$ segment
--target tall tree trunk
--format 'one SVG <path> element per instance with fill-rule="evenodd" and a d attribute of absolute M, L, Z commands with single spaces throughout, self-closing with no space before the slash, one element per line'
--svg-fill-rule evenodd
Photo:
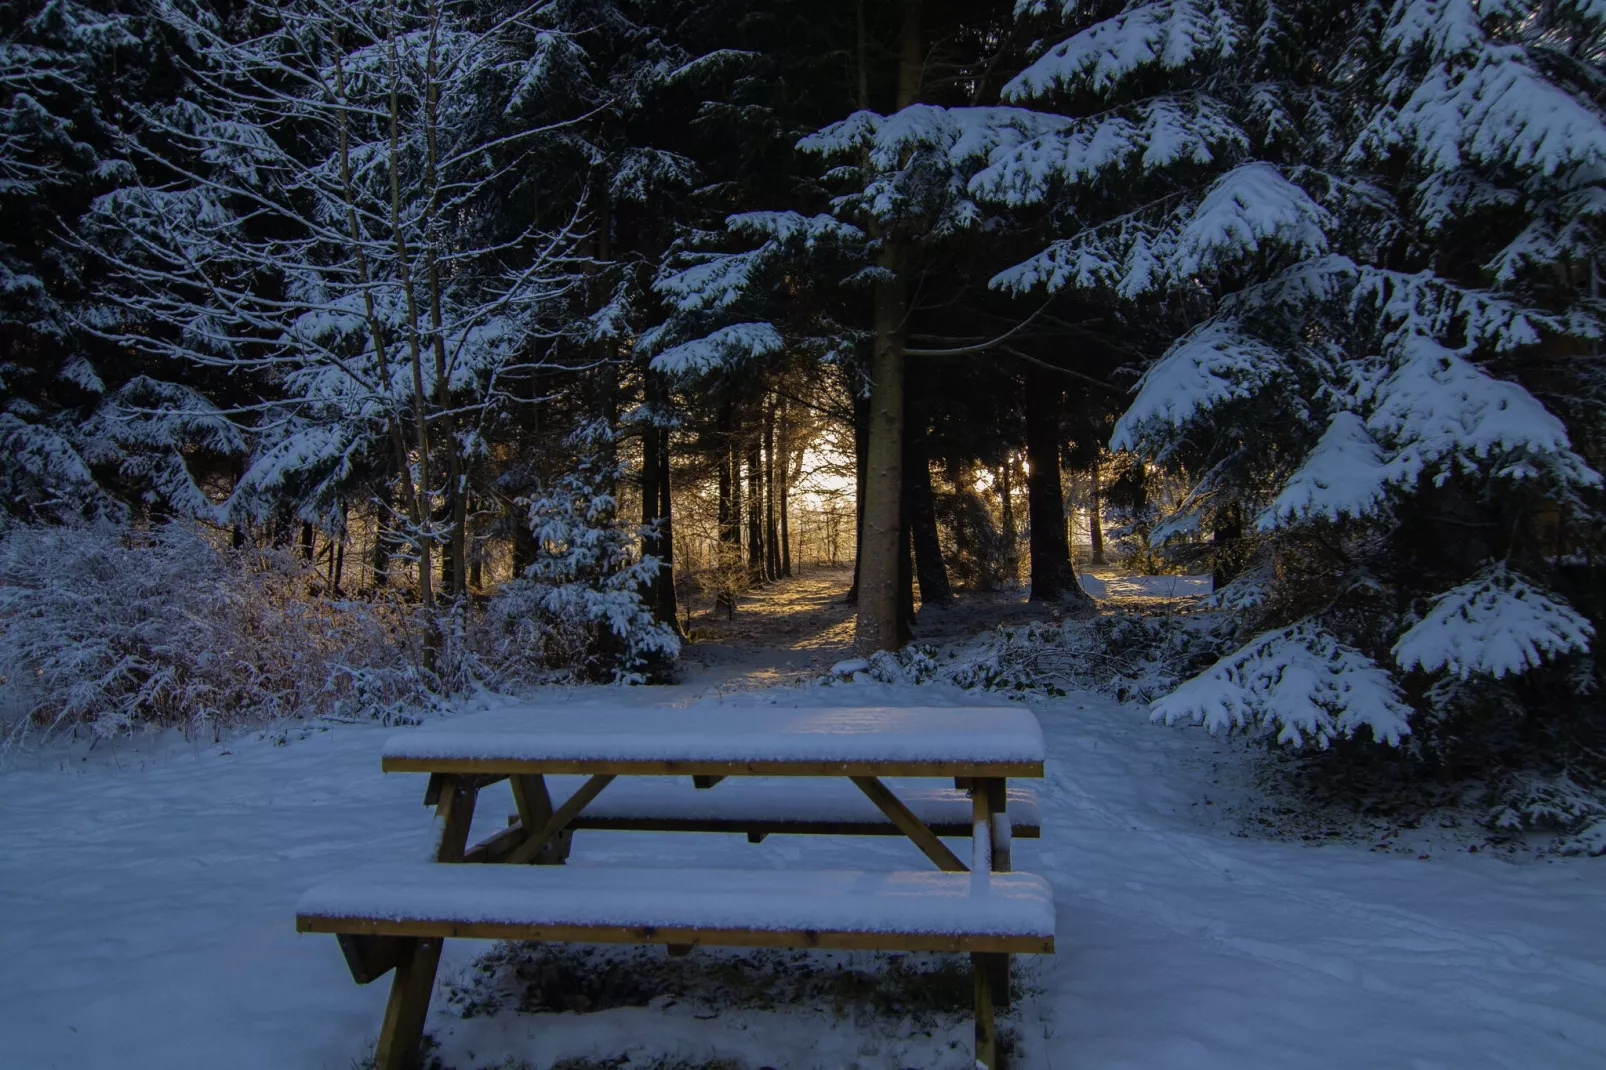
<path fill-rule="evenodd" d="M 1001 535 L 1004 549 L 1000 570 L 1008 586 L 1013 587 L 1019 580 L 1019 533 L 1014 508 L 1014 451 L 1007 451 L 998 472 L 997 485 L 999 489 L 1001 508 Z"/>
<path fill-rule="evenodd" d="M 765 578 L 765 563 L 763 509 L 764 486 L 762 468 L 761 437 L 763 428 L 755 427 L 749 437 L 747 448 L 748 506 L 747 511 L 748 559 L 750 579 L 753 584 L 761 584 Z"/>
<path fill-rule="evenodd" d="M 1088 509 L 1092 563 L 1101 566 L 1105 564 L 1105 554 L 1101 515 L 1101 460 L 1096 457 L 1089 470 L 1090 486 Z"/>
<path fill-rule="evenodd" d="M 854 644 L 861 653 L 895 649 L 901 644 L 900 597 L 903 462 L 905 349 L 907 310 L 906 251 L 897 234 L 881 234 L 882 250 L 876 259 L 882 273 L 875 283 L 868 460 L 859 573 L 859 595 Z M 905 0 L 903 25 L 900 34 L 896 110 L 900 110 L 918 100 L 924 55 L 920 0 Z"/>
<path fill-rule="evenodd" d="M 763 443 L 763 460 L 765 491 L 765 542 L 766 546 L 765 567 L 766 577 L 772 581 L 781 578 L 781 555 L 779 543 L 779 525 L 776 513 L 778 494 L 776 479 L 776 403 L 773 398 L 766 404 Z"/>
<path fill-rule="evenodd" d="M 301 529 L 301 555 L 306 562 L 312 562 L 314 558 L 315 542 L 315 530 L 313 524 L 309 522 L 303 522 Z"/>
<path fill-rule="evenodd" d="M 1090 609 L 1093 601 L 1079 587 L 1070 555 L 1059 465 L 1060 444 L 1059 423 L 1062 389 L 1050 373 L 1034 368 L 1026 375 L 1026 416 L 1031 574 L 1031 602 L 1059 602 Z"/>
<path fill-rule="evenodd" d="M 658 514 L 661 525 L 660 547 L 663 563 L 659 575 L 659 596 L 657 606 L 658 619 L 676 630 L 677 634 L 682 634 L 677 617 L 678 609 L 673 567 L 674 553 L 673 515 L 670 476 L 670 433 L 668 428 L 660 428 L 652 432 L 659 436 L 657 494 L 659 502 Z"/>
<path fill-rule="evenodd" d="M 924 420 L 917 415 L 912 415 L 906 434 L 905 471 L 908 521 L 911 531 L 915 575 L 919 584 L 922 607 L 946 607 L 952 603 L 952 592 L 941 551 L 934 511 L 934 502 Z"/>
<path fill-rule="evenodd" d="M 1235 500 L 1226 503 L 1216 513 L 1212 528 L 1213 559 L 1212 580 L 1212 591 L 1219 591 L 1234 579 L 1242 570 L 1244 531 L 1243 512 L 1239 503 Z"/>
<path fill-rule="evenodd" d="M 789 578 L 793 575 L 790 529 L 789 524 L 789 491 L 792 461 L 789 404 L 781 409 L 778 448 L 780 452 L 779 517 L 779 538 L 782 576 Z"/>
<path fill-rule="evenodd" d="M 640 482 L 641 514 L 641 542 L 640 551 L 643 558 L 655 557 L 661 565 L 642 586 L 640 594 L 644 603 L 658 615 L 663 568 L 662 528 L 659 511 L 660 501 L 659 485 L 660 475 L 659 451 L 661 442 L 656 424 L 655 393 L 652 381 L 653 372 L 648 371 L 644 388 L 647 413 L 642 432 L 642 460 Z"/>
<path fill-rule="evenodd" d="M 865 506 L 868 478 L 869 448 L 869 399 L 856 389 L 853 395 L 855 467 L 856 472 L 854 526 L 854 570 L 852 583 L 845 600 L 846 604 L 857 605 L 859 598 L 862 565 L 864 558 L 864 532 Z"/>
<path fill-rule="evenodd" d="M 732 404 L 727 398 L 721 405 L 718 420 L 718 429 L 721 441 L 721 455 L 718 466 L 719 522 L 719 540 L 717 570 L 722 574 L 740 559 L 740 521 L 741 499 L 740 477 Z M 734 612 L 734 600 L 727 591 L 721 590 L 716 600 L 716 608 L 725 608 L 729 614 Z"/>

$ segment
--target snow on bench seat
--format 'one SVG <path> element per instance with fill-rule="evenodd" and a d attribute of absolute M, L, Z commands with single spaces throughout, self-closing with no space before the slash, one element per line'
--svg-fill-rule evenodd
<path fill-rule="evenodd" d="M 842 778 L 793 778 L 733 777 L 705 790 L 696 789 L 689 777 L 632 777 L 614 781 L 573 820 L 571 828 L 699 831 L 829 833 L 896 831 L 884 813 L 850 781 Z M 972 801 L 965 791 L 918 780 L 897 780 L 886 783 L 921 821 L 942 835 L 970 836 L 972 829 Z M 1036 793 L 1027 786 L 1010 786 L 1007 809 L 1015 835 L 1029 838 L 1039 835 L 1041 818 Z M 582 777 L 556 776 L 548 780 L 554 806 L 559 806 L 583 784 Z"/>
<path fill-rule="evenodd" d="M 875 872 L 412 864 L 368 867 L 310 890 L 298 903 L 297 931 L 336 934 L 735 946 L 795 946 L 829 948 L 1032 953 L 1053 951 L 1055 915 L 1051 889 L 1042 877 L 1026 873 Z"/>
<path fill-rule="evenodd" d="M 383 748 L 385 771 L 504 774 L 518 772 L 556 773 L 943 776 L 1041 776 L 1047 748 L 1034 714 L 1020 707 L 962 707 L 742 708 L 712 706 L 683 708 L 516 707 L 438 722 L 390 736 Z"/>

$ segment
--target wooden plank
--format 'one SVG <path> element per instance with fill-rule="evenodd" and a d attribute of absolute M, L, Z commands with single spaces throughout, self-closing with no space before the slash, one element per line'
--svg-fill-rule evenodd
<path fill-rule="evenodd" d="M 583 812 L 568 823 L 571 830 L 590 829 L 612 830 L 616 832 L 716 832 L 745 833 L 751 836 L 790 835 L 801 836 L 902 836 L 904 831 L 890 821 L 765 821 L 733 817 L 613 817 Z M 970 836 L 973 827 L 969 821 L 939 821 L 927 823 L 926 827 L 939 836 Z M 1016 825 L 1014 835 L 1021 839 L 1037 839 L 1043 830 L 1037 825 Z M 518 816 L 513 814 L 508 822 L 518 821 Z"/>
<path fill-rule="evenodd" d="M 592 777 L 552 815 L 541 829 L 531 836 L 508 856 L 507 861 L 512 864 L 520 864 L 534 859 L 543 848 L 616 777 L 612 774 L 599 774 Z"/>
<path fill-rule="evenodd" d="M 361 985 L 369 984 L 391 970 L 412 953 L 414 941 L 404 937 L 378 936 L 342 933 L 337 935 L 338 943 L 355 982 Z"/>
<path fill-rule="evenodd" d="M 672 928 L 649 926 L 535 925 L 486 921 L 467 922 L 433 919 L 357 918 L 342 916 L 299 915 L 296 930 L 313 933 L 354 933 L 391 936 L 592 943 L 623 943 L 706 946 L 974 952 L 1053 953 L 1054 937 L 943 932 L 939 933 L 858 932 L 807 930 Z"/>
<path fill-rule="evenodd" d="M 1011 777 L 1042 778 L 1042 761 L 1021 761 L 980 763 L 960 758 L 936 761 L 877 760 L 844 762 L 775 760 L 728 761 L 587 759 L 545 759 L 482 757 L 467 758 L 435 757 L 384 757 L 381 762 L 384 772 L 479 774 L 500 777 L 522 773 L 575 774 L 730 776 L 804 776 Z"/>
<path fill-rule="evenodd" d="M 428 1005 L 441 953 L 442 943 L 439 938 L 426 937 L 410 941 L 412 950 L 397 967 L 384 1016 L 374 1062 L 375 1070 L 417 1070 L 420 1062 L 420 1047 Z"/>
<path fill-rule="evenodd" d="M 974 1005 L 974 1057 L 977 1070 L 1001 1070 L 998 1058 L 996 1026 L 990 979 L 992 955 L 987 953 L 972 953 Z"/>
<path fill-rule="evenodd" d="M 436 853 L 436 862 L 460 863 L 464 858 L 478 791 L 477 783 L 473 777 L 455 776 L 442 788 L 436 810 L 443 822 Z"/>
<path fill-rule="evenodd" d="M 943 871 L 964 872 L 968 869 L 951 850 L 892 792 L 876 778 L 855 776 L 850 778 L 917 847 Z"/>

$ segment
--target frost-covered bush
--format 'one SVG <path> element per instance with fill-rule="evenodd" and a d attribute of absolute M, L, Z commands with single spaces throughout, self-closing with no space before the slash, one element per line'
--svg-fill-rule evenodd
<path fill-rule="evenodd" d="M 1219 618 L 1207 614 L 1171 615 L 1116 614 L 1089 619 L 1002 627 L 961 653 L 948 674 L 956 685 L 1002 691 L 1065 690 L 1082 686 L 1121 699 L 1149 700 L 1165 693 L 1220 653 L 1229 630 Z"/>
<path fill-rule="evenodd" d="M 1214 614 L 1116 615 L 1000 627 L 947 656 L 933 647 L 913 645 L 896 652 L 876 652 L 861 669 L 878 682 L 893 684 L 921 684 L 935 680 L 961 687 L 994 691 L 1063 693 L 1074 688 L 1089 688 L 1122 700 L 1150 701 L 1172 690 L 1186 677 L 1210 664 L 1225 648 L 1231 634 L 1231 624 Z"/>
<path fill-rule="evenodd" d="M 220 550 L 193 529 L 173 524 L 146 534 L 113 528 L 12 528 L 0 542 L 0 682 L 8 708 L 21 715 L 6 731 L 7 744 L 83 726 L 98 735 L 121 734 L 142 726 L 175 726 L 190 732 L 286 716 L 389 712 L 425 699 L 436 683 L 421 667 L 422 629 L 407 606 L 325 600 L 311 593 L 316 576 L 289 553 Z"/>
<path fill-rule="evenodd" d="M 640 593 L 661 566 L 656 558 L 635 554 L 641 532 L 620 522 L 611 486 L 621 475 L 606 445 L 606 427 L 584 427 L 570 440 L 581 452 L 575 469 L 528 502 L 529 523 L 539 549 L 526 574 L 504 585 L 491 600 L 484 624 L 487 639 L 481 657 L 497 679 L 530 681 L 558 673 L 579 678 L 640 682 L 663 675 L 680 648 L 674 629 L 656 620 Z"/>

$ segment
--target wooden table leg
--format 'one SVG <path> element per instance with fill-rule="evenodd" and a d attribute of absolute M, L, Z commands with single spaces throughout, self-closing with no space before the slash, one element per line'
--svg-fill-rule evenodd
<path fill-rule="evenodd" d="M 465 854 L 478 792 L 478 782 L 473 776 L 451 776 L 441 788 L 435 812 L 443 821 L 436 854 L 436 862 L 462 862 Z"/>
<path fill-rule="evenodd" d="M 1008 872 L 1010 868 L 1011 833 L 1007 811 L 1007 782 L 1002 778 L 975 778 L 972 789 L 973 821 L 972 872 Z M 1011 1004 L 1010 980 L 1011 958 L 1006 952 L 985 956 L 985 970 L 991 986 L 991 1004 L 1006 1010 Z"/>
<path fill-rule="evenodd" d="M 511 864 L 523 864 L 535 858 L 566 829 L 570 821 L 579 813 L 610 783 L 616 778 L 616 774 L 596 774 L 589 778 L 562 806 L 558 807 L 549 819 L 508 855 L 507 862 Z"/>
<path fill-rule="evenodd" d="M 991 978 L 994 971 L 993 959 L 1001 957 L 993 953 L 979 953 L 972 953 L 974 1004 L 974 1057 L 977 1070 L 999 1070 L 998 1051 Z"/>
<path fill-rule="evenodd" d="M 420 1049 L 427 1011 L 442 949 L 442 940 L 437 937 L 409 940 L 413 946 L 397 965 L 385 1012 L 374 1061 L 375 1070 L 416 1070 L 420 1062 Z"/>
<path fill-rule="evenodd" d="M 553 816 L 554 810 L 547 785 L 541 773 L 511 776 L 510 781 L 521 825 L 527 836 L 545 827 Z M 566 830 L 546 844 L 531 860 L 537 865 L 563 865 L 566 859 L 570 840 Z"/>

